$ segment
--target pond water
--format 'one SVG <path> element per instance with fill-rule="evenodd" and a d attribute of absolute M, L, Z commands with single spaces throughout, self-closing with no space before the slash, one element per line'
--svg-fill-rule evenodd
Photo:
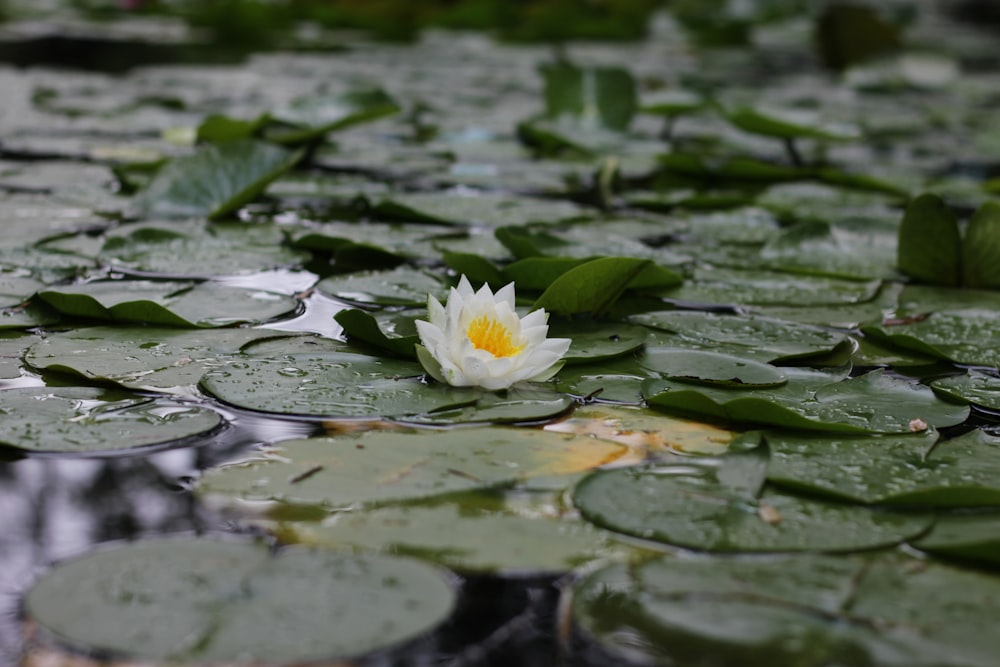
<path fill-rule="evenodd" d="M 850 15 L 895 35 L 896 50 L 852 66 L 838 14 L 722 15 L 723 33 L 684 10 L 656 16 L 642 42 L 511 46 L 484 34 L 428 30 L 412 45 L 323 32 L 306 52 L 257 53 L 231 64 L 197 48 L 182 57 L 153 45 L 107 71 L 69 70 L 14 48 L 30 25 L 14 22 L 0 38 L 0 191 L 0 442 L 0 662 L 34 664 L 25 656 L 22 608 L 70 646 L 161 660 L 241 662 L 276 650 L 276 661 L 374 654 L 368 664 L 549 665 L 564 651 L 570 664 L 835 664 L 990 666 L 994 662 L 1000 493 L 1000 269 L 1000 122 L 996 118 L 995 36 L 956 18 L 946 3 L 914 2 L 911 11 Z M 494 291 L 513 281 L 520 316 L 539 306 L 549 312 L 549 337 L 572 339 L 563 365 L 552 379 L 495 391 L 446 385 L 416 352 L 416 320 L 426 318 L 428 295 L 446 302 L 462 274 Z M 117 53 L 150 26 L 126 22 L 91 29 Z M 352 605 L 363 605 L 398 632 L 391 640 L 365 639 Z M 195 628 L 180 627 L 174 604 L 212 613 Z M 151 610 L 164 620 L 139 629 L 129 619 Z M 261 619 L 276 629 L 272 643 L 259 643 Z M 322 624 L 342 612 L 344 638 Z M 92 566 L 95 591 L 71 568 Z M 390 572 L 369 588 L 361 572 Z"/>

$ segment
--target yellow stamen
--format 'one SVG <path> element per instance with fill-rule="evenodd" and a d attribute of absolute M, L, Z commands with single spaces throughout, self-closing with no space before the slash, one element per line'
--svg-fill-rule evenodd
<path fill-rule="evenodd" d="M 477 318 L 471 322 L 466 332 L 469 339 L 476 348 L 487 351 L 495 357 L 507 357 L 516 355 L 523 350 L 524 346 L 516 346 L 512 343 L 510 332 L 501 322 L 484 315 Z"/>

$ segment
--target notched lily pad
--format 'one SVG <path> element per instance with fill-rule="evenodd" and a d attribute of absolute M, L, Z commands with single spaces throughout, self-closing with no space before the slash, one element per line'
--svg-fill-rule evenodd
<path fill-rule="evenodd" d="M 715 552 L 847 551 L 891 545 L 923 533 L 932 521 L 930 515 L 896 514 L 796 497 L 773 490 L 766 490 L 760 495 L 749 493 L 742 486 L 754 486 L 753 479 L 741 480 L 739 485 L 733 483 L 732 464 L 723 458 L 717 466 L 680 464 L 606 470 L 593 473 L 578 484 L 573 494 L 574 503 L 586 519 L 608 529 L 674 545 Z"/>
<path fill-rule="evenodd" d="M 787 383 L 787 377 L 776 367 L 736 356 L 704 351 L 662 347 L 649 347 L 640 360 L 641 365 L 660 377 L 677 381 L 714 386 L 751 388 L 756 387 L 775 387 Z"/>
<path fill-rule="evenodd" d="M 40 299 L 64 315 L 93 319 L 143 323 L 153 325 L 192 328 L 224 327 L 246 322 L 267 320 L 294 312 L 298 306 L 298 301 L 291 297 L 261 290 L 232 287 L 212 282 L 201 283 L 136 280 L 110 280 L 46 288 L 37 294 Z"/>
<path fill-rule="evenodd" d="M 190 538 L 143 540 L 100 550 L 61 564 L 38 580 L 25 596 L 26 614 L 46 631 L 77 649 L 116 653 L 136 660 L 176 664 L 237 664 L 252 659 L 273 664 L 360 658 L 377 650 L 394 649 L 433 630 L 451 614 L 455 599 L 453 585 L 437 569 L 410 559 L 369 554 L 355 555 L 294 547 L 273 551 L 265 545 Z"/>
<path fill-rule="evenodd" d="M 453 430 L 371 431 L 354 436 L 285 441 L 251 459 L 208 471 L 198 483 L 198 493 L 337 508 L 400 502 L 465 491 L 508 486 L 531 476 L 570 474 L 602 465 L 625 453 L 622 445 L 526 428 L 493 428 Z"/>
<path fill-rule="evenodd" d="M 913 435 L 862 437 L 800 436 L 779 432 L 769 433 L 766 437 L 770 452 L 768 482 L 796 492 L 814 494 L 842 501 L 884 505 L 899 505 L 926 508 L 1000 506 L 1000 440 L 978 431 L 938 443 L 936 432 L 928 432 Z"/>
<path fill-rule="evenodd" d="M 73 387 L 32 387 L 8 389 L 0 392 L 0 412 L 3 416 L 4 431 L 0 438 L 2 444 L 31 452 L 97 454 L 188 443 L 194 436 L 205 436 L 218 429 L 225 423 L 218 413 L 201 407 L 166 402 L 93 388 Z"/>
<path fill-rule="evenodd" d="M 573 617 L 578 626 L 605 651 L 604 664 L 673 664 L 768 665 L 775 667 L 864 664 L 892 667 L 988 667 L 994 659 L 997 643 L 992 629 L 1000 617 L 995 601 L 1000 592 L 996 576 L 893 554 L 874 557 L 795 556 L 790 558 L 720 559 L 655 558 L 637 566 L 614 564 L 592 573 L 573 588 Z"/>

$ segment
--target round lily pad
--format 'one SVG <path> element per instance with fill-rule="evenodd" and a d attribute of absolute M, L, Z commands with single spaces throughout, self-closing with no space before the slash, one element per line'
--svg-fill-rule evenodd
<path fill-rule="evenodd" d="M 573 341 L 564 358 L 567 364 L 587 364 L 622 356 L 641 348 L 649 333 L 644 327 L 620 323 L 586 322 L 554 322 L 550 323 L 548 337 L 568 337 Z"/>
<path fill-rule="evenodd" d="M 406 266 L 402 266 L 391 270 L 362 272 L 326 277 L 315 286 L 321 292 L 346 302 L 386 306 L 424 306 L 427 302 L 428 294 L 435 296 L 442 304 L 446 300 L 448 293 L 447 287 L 429 274 Z"/>
<path fill-rule="evenodd" d="M 37 452 L 79 453 L 94 454 L 131 449 L 181 444 L 196 436 L 205 436 L 225 424 L 219 413 L 201 407 L 177 404 L 94 388 L 70 387 L 32 387 L 11 389 L 0 392 L 0 412 L 4 425 L 0 443 L 21 449 Z"/>
<path fill-rule="evenodd" d="M 953 400 L 962 401 L 990 410 L 1000 410 L 1000 377 L 974 371 L 970 371 L 963 375 L 957 375 L 935 380 L 930 385 L 934 391 Z"/>
<path fill-rule="evenodd" d="M 361 657 L 374 651 L 394 648 L 433 630 L 451 614 L 455 596 L 452 584 L 433 568 L 410 559 L 376 555 L 355 555 L 293 547 L 273 552 L 265 545 L 189 538 L 145 540 L 98 551 L 61 564 L 38 580 L 26 594 L 25 609 L 30 618 L 58 639 L 78 649 L 114 653 L 133 659 L 186 664 L 241 664 L 256 662 L 288 664 L 324 659 Z"/>
<path fill-rule="evenodd" d="M 994 663 L 999 644 L 993 629 L 1000 620 L 1000 611 L 995 602 L 1000 593 L 1000 581 L 995 576 L 891 554 L 874 557 L 842 557 L 806 556 L 762 559 L 716 558 L 687 559 L 660 557 L 636 566 L 615 563 L 587 576 L 573 588 L 572 617 L 588 651 L 580 659 L 596 651 L 603 653 L 599 662 L 585 661 L 581 664 L 675 665 L 700 664 L 753 667 L 819 667 L 825 665 L 878 665 L 882 667 L 987 667 Z"/>
<path fill-rule="evenodd" d="M 937 432 L 929 431 L 907 435 L 856 437 L 806 436 L 780 432 L 769 433 L 766 437 L 770 451 L 768 481 L 794 491 L 820 495 L 851 502 L 929 507 L 996 507 L 1000 504 L 1000 440 L 977 429 L 962 436 L 939 442 Z"/>
<path fill-rule="evenodd" d="M 787 383 L 787 376 L 774 366 L 730 355 L 704 351 L 675 348 L 653 347 L 647 349 L 640 361 L 643 367 L 665 378 L 689 383 L 733 387 L 775 387 Z"/>
<path fill-rule="evenodd" d="M 197 485 L 198 492 L 256 500 L 268 500 L 342 508 L 363 504 L 397 502 L 458 492 L 509 485 L 525 477 L 577 473 L 612 461 L 625 452 L 625 446 L 528 428 L 492 428 L 421 430 L 415 432 L 373 431 L 354 436 L 285 441 L 253 458 L 206 472 Z"/>
<path fill-rule="evenodd" d="M 541 516 L 525 516 L 491 507 L 478 508 L 463 497 L 462 501 L 339 513 L 334 514 L 320 524 L 302 522 L 281 524 L 281 536 L 309 544 L 415 556 L 466 573 L 501 573 L 505 576 L 521 574 L 531 575 L 564 573 L 590 561 L 627 552 L 628 548 L 613 539 L 612 535 L 580 520 Z"/>
<path fill-rule="evenodd" d="M 348 353 L 328 353 L 319 355 L 289 355 L 276 359 L 250 359 L 211 371 L 202 378 L 201 388 L 230 405 L 256 411 L 310 417 L 346 418 L 369 417 L 395 417 L 423 414 L 475 403 L 485 393 L 477 388 L 425 383 L 422 379 L 422 368 L 414 362 L 389 360 Z"/>
<path fill-rule="evenodd" d="M 574 502 L 585 518 L 605 528 L 674 545 L 715 552 L 848 551 L 892 545 L 922 533 L 933 519 L 930 515 L 900 514 L 801 498 L 770 490 L 758 497 L 733 484 L 726 467 L 668 465 L 608 470 L 593 473 L 578 484 L 573 495 Z"/>

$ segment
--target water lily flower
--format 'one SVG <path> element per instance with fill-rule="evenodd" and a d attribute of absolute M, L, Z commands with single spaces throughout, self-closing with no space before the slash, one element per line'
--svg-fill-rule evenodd
<path fill-rule="evenodd" d="M 520 381 L 541 381 L 552 377 L 562 366 L 560 360 L 569 348 L 571 340 L 563 338 L 547 338 L 547 313 L 542 309 L 535 310 L 522 318 L 516 313 L 514 305 L 514 284 L 510 283 L 494 294 L 486 284 L 476 292 L 463 274 L 457 288 L 451 288 L 446 307 L 432 296 L 428 295 L 428 321 L 416 321 L 421 345 L 416 346 L 418 356 L 425 370 L 437 380 L 455 386 L 479 386 L 491 390 L 505 389 Z"/>

